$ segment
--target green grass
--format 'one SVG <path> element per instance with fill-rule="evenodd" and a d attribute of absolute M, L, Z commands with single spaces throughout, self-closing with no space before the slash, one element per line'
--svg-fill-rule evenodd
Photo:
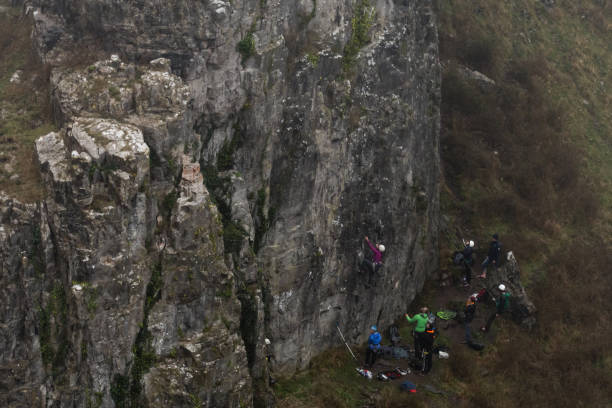
<path fill-rule="evenodd" d="M 607 69 L 612 62 L 609 50 L 608 22 L 600 18 L 610 11 L 594 1 L 577 2 L 557 1 L 551 9 L 536 1 L 495 2 L 439 0 L 441 56 L 448 66 L 443 79 L 443 121 L 442 142 L 445 186 L 441 197 L 443 211 L 450 216 L 452 228 L 459 228 L 484 245 L 491 232 L 499 231 L 506 248 L 514 250 L 522 267 L 522 279 L 539 311 L 540 326 L 532 333 L 525 333 L 507 321 L 500 324 L 495 343 L 486 351 L 487 358 L 472 362 L 473 369 L 490 372 L 486 382 L 458 376 L 453 387 L 462 389 L 466 406 L 600 406 L 607 398 L 604 390 L 610 388 L 610 354 L 604 346 L 611 325 L 591 320 L 588 316 L 600 315 L 604 322 L 609 322 L 609 313 L 600 299 L 606 296 L 602 285 L 610 256 L 592 257 L 591 249 L 604 245 L 611 232 L 610 180 L 612 176 L 609 136 L 612 125 L 608 95 L 602 90 L 610 87 Z M 488 93 L 458 76 L 455 64 L 461 64 L 484 73 L 496 81 L 496 88 Z M 442 261 L 457 244 L 455 236 L 444 236 L 442 240 Z M 562 377 L 582 392 L 577 394 L 557 385 L 554 379 Z M 518 395 L 512 391 L 527 383 L 531 385 Z M 592 333 L 588 341 L 580 340 L 580 332 Z"/>
<path fill-rule="evenodd" d="M 279 401 L 279 406 L 315 406 L 354 407 L 369 401 L 368 395 L 377 392 L 376 382 L 367 380 L 355 371 L 356 366 L 346 349 L 340 348 L 326 352 L 324 357 L 314 359 L 310 370 L 299 373 L 290 378 L 282 378 L 275 386 L 275 393 Z M 359 391 L 355 392 L 357 386 Z"/>
<path fill-rule="evenodd" d="M 611 179 L 612 175 L 612 162 L 609 158 L 610 147 L 609 136 L 612 130 L 612 114 L 609 108 L 610 96 L 605 90 L 611 86 L 607 68 L 612 65 L 612 55 L 609 51 L 609 22 L 604 16 L 611 11 L 609 4 L 604 8 L 595 1 L 575 2 L 557 0 L 555 7 L 549 8 L 537 1 L 498 2 L 486 1 L 472 2 L 439 0 L 437 4 L 439 8 L 441 51 L 443 58 L 460 62 L 478 69 L 502 83 L 511 82 L 503 76 L 513 70 L 533 78 L 536 73 L 535 86 L 542 86 L 548 98 L 547 105 L 563 113 L 559 119 L 563 125 L 563 134 L 561 140 L 572 144 L 579 158 L 578 168 L 586 183 L 597 190 L 601 208 L 609 213 L 612 201 Z M 470 64 L 469 57 L 470 44 L 490 42 L 494 50 L 492 60 L 487 63 L 480 60 Z M 581 199 L 580 191 L 574 199 Z"/>

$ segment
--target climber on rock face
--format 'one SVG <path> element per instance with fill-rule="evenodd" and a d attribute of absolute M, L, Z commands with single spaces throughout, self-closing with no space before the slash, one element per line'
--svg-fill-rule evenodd
<path fill-rule="evenodd" d="M 372 279 L 373 277 L 383 265 L 382 260 L 382 254 L 385 250 L 384 245 L 380 244 L 373 245 L 370 241 L 367 235 L 364 239 L 370 249 L 372 253 L 371 260 L 364 256 L 364 260 L 362 261 L 361 268 L 367 270 L 369 273 L 368 283 L 372 285 Z"/>

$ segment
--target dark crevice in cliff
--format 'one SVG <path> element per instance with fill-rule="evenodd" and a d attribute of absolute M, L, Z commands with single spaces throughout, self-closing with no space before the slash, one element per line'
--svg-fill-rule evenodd
<path fill-rule="evenodd" d="M 253 391 L 253 406 L 256 408 L 262 408 L 270 406 L 270 400 L 273 396 L 268 385 L 269 369 L 267 365 L 267 355 L 258 355 L 257 348 L 259 344 L 258 340 L 262 337 L 262 329 L 265 337 L 266 328 L 265 317 L 267 308 L 265 303 L 266 297 L 266 290 L 260 281 L 247 287 L 242 281 L 238 281 L 238 287 L 237 296 L 241 304 L 240 327 L 241 336 L 245 345 L 249 371 L 252 379 Z M 264 323 L 263 327 L 261 326 L 259 305 L 257 294 L 261 292 L 264 310 Z M 261 274 L 258 274 L 258 281 L 262 278 Z"/>
<path fill-rule="evenodd" d="M 226 255 L 230 255 L 237 259 L 243 246 L 244 238 L 248 235 L 241 226 L 232 219 L 231 198 L 231 177 L 226 173 L 234 168 L 234 155 L 237 149 L 242 146 L 244 139 L 244 130 L 241 126 L 238 120 L 233 128 L 233 135 L 231 140 L 224 142 L 217 155 L 215 165 L 208 163 L 202 159 L 200 165 L 204 178 L 204 182 L 211 196 L 211 198 L 221 215 L 221 219 L 223 226 L 224 251 Z M 205 133 L 210 134 L 211 130 Z"/>
<path fill-rule="evenodd" d="M 265 235 L 270 228 L 274 221 L 276 216 L 276 208 L 272 206 L 269 206 L 266 212 L 266 205 L 267 199 L 266 188 L 264 186 L 258 190 L 254 208 L 255 214 L 253 218 L 253 221 L 255 225 L 255 234 L 253 242 L 253 251 L 257 254 L 261 248 Z"/>
<path fill-rule="evenodd" d="M 162 252 L 153 268 L 150 281 L 147 286 L 143 320 L 132 349 L 134 355 L 130 375 L 115 374 L 111 387 L 111 395 L 115 403 L 118 408 L 138 407 L 141 406 L 142 381 L 144 374 L 156 363 L 156 355 L 151 343 L 153 338 L 148 328 L 148 319 L 150 312 L 153 307 L 161 297 L 163 283 L 162 270 L 163 253 Z"/>
<path fill-rule="evenodd" d="M 40 227 L 36 225 L 31 228 L 31 233 L 30 244 L 27 251 L 27 257 L 34 270 L 36 277 L 42 277 L 44 273 L 44 250 L 42 244 L 42 239 Z"/>
<path fill-rule="evenodd" d="M 37 316 L 38 322 L 38 332 L 41 358 L 45 369 L 50 369 L 50 373 L 56 385 L 63 385 L 67 379 L 62 375 L 66 372 L 67 359 L 71 350 L 70 337 L 69 308 L 66 290 L 67 284 L 61 276 L 49 276 L 46 269 L 45 248 L 41 228 L 41 215 L 38 211 L 30 230 L 30 238 L 26 254 L 28 261 L 32 266 L 36 277 L 42 284 L 41 300 L 38 306 Z M 45 302 L 45 293 L 47 294 Z"/>
<path fill-rule="evenodd" d="M 152 345 L 153 336 L 149 330 L 148 325 L 149 316 L 154 306 L 162 297 L 163 283 L 163 259 L 166 243 L 165 241 L 152 268 L 150 279 L 146 288 L 146 296 L 144 302 L 143 318 L 132 348 L 133 358 L 129 375 L 114 374 L 110 392 L 117 408 L 130 408 L 142 406 L 143 377 L 157 361 L 157 356 Z M 181 180 L 177 177 L 174 181 L 175 187 L 162 198 L 159 207 L 159 213 L 163 219 L 156 233 L 166 237 L 170 236 L 170 229 L 172 213 L 175 207 L 179 194 L 176 187 Z"/>
<path fill-rule="evenodd" d="M 240 327 L 240 331 L 245 345 L 249 369 L 252 369 L 256 358 L 256 350 L 258 334 L 258 325 L 257 316 L 258 312 L 257 307 L 257 300 L 256 300 L 253 288 L 245 288 L 242 284 L 243 288 L 236 293 L 241 304 Z"/>
<path fill-rule="evenodd" d="M 51 374 L 55 380 L 62 374 L 69 348 L 68 339 L 68 308 L 66 296 L 62 283 L 56 283 L 50 291 L 48 300 L 46 304 L 41 306 L 38 314 L 40 347 L 42 360 L 46 367 L 51 367 Z"/>

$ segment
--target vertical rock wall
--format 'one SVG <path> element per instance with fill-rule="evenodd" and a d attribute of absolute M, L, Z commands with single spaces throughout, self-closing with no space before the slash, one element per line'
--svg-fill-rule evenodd
<path fill-rule="evenodd" d="M 40 229 L 47 224 L 41 222 L 40 206 L 24 205 L 2 193 L 0 197 L 0 269 L 2 281 L 1 290 L 2 300 L 1 304 L 0 357 L 0 406 L 41 406 L 44 401 L 44 394 L 39 391 L 44 378 L 42 364 L 41 334 L 44 339 L 45 332 L 41 330 L 40 321 L 44 319 L 39 306 L 46 282 L 42 279 L 46 257 L 45 245 L 48 241 L 48 229 Z"/>
<path fill-rule="evenodd" d="M 340 322 L 353 342 L 363 340 L 368 326 L 375 323 L 385 326 L 402 313 L 421 287 L 428 272 L 437 267 L 439 79 L 436 28 L 429 7 L 418 2 L 320 2 L 300 2 L 297 8 L 284 2 L 266 3 L 261 18 L 253 20 L 254 55 L 243 62 L 243 83 L 248 93 L 230 140 L 236 145 L 231 166 L 241 173 L 251 194 L 259 195 L 251 201 L 254 229 L 264 236 L 256 246 L 261 275 L 259 282 L 269 296 L 266 335 L 272 340 L 277 369 L 288 370 L 304 367 L 317 352 L 337 343 L 335 324 Z M 367 276 L 359 271 L 364 236 L 386 243 L 385 265 L 375 287 L 366 287 Z M 214 152 L 217 127 L 200 132 L 214 135 L 208 144 Z M 277 13 L 284 24 L 280 25 L 266 13 Z M 367 33 L 365 40 L 357 38 L 359 29 Z M 231 203 L 241 203 L 240 197 L 234 196 Z"/>

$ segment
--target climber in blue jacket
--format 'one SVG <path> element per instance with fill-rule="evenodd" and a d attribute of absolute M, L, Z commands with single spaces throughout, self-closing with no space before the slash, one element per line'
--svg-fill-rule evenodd
<path fill-rule="evenodd" d="M 380 350 L 380 345 L 382 338 L 375 325 L 370 328 L 371 333 L 368 339 L 368 346 L 366 352 L 366 368 L 371 368 L 375 361 L 378 354 Z"/>

